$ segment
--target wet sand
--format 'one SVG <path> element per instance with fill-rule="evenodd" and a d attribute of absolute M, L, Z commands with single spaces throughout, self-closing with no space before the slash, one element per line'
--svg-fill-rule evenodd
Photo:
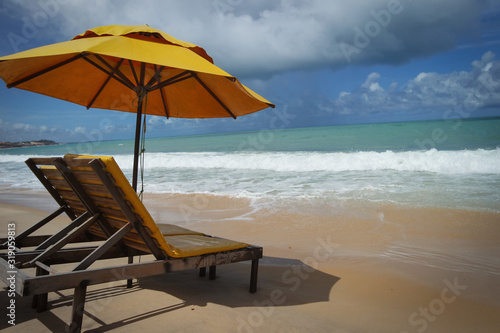
<path fill-rule="evenodd" d="M 214 235 L 263 246 L 265 258 L 261 261 L 257 294 L 247 292 L 250 266 L 246 263 L 219 266 L 216 281 L 200 278 L 194 270 L 140 279 L 129 289 L 124 288 L 125 281 L 90 286 L 83 326 L 87 332 L 135 332 L 143 329 L 153 332 L 415 332 L 500 332 L 500 213 L 418 207 L 406 207 L 379 203 L 353 202 L 331 203 L 303 200 L 290 202 L 264 203 L 242 198 L 217 197 L 205 195 L 146 195 L 144 201 L 157 223 L 172 223 Z M 17 297 L 16 327 L 8 325 L 2 305 L 0 328 L 6 332 L 62 332 L 70 319 L 72 289 L 49 294 L 49 310 L 41 314 L 30 308 L 31 299 Z M 45 216 L 56 206 L 46 195 L 35 196 L 31 193 L 7 193 L 0 193 L 1 237 L 5 236 L 7 222 L 15 222 L 19 232 Z M 49 234 L 68 221 L 61 216 L 53 225 L 44 228 Z M 6 288 L 3 284 L 0 293 L 1 304 L 8 304 Z"/>

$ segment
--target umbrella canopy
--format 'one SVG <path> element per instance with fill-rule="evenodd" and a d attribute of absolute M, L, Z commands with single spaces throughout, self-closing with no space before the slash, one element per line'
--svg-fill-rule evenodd
<path fill-rule="evenodd" d="M 127 26 L 116 25 L 93 28 L 69 41 L 36 48 L 0 58 L 0 76 L 5 82 L 8 88 L 15 87 L 79 104 L 89 108 L 98 108 L 137 113 L 136 138 L 133 178 L 133 188 L 137 189 L 137 172 L 141 118 L 142 114 L 170 117 L 191 118 L 206 118 L 235 117 L 252 113 L 274 105 L 240 83 L 237 79 L 215 65 L 203 48 L 187 42 L 181 41 L 159 30 L 146 26 Z"/>

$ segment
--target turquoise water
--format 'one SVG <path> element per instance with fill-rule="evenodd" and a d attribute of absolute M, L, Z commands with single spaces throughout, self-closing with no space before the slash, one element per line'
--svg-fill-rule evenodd
<path fill-rule="evenodd" d="M 387 150 L 396 151 L 411 151 L 426 150 L 434 148 L 438 150 L 456 150 L 495 149 L 500 147 L 500 118 L 490 118 L 486 119 L 411 122 L 319 127 L 276 130 L 266 130 L 251 132 L 204 135 L 147 139 L 146 151 L 150 153 L 173 152 L 224 152 L 247 151 L 290 152 L 299 151 L 338 152 L 373 151 L 382 152 Z M 39 154 L 44 155 L 72 153 L 89 154 L 125 155 L 133 153 L 133 140 L 122 140 L 120 141 L 101 141 L 54 146 L 12 149 L 0 151 L 0 154 L 19 155 Z"/>
<path fill-rule="evenodd" d="M 417 206 L 431 206 L 500 211 L 500 118 L 483 119 L 415 122 L 336 126 L 265 131 L 147 139 L 146 147 L 144 188 L 146 192 L 164 193 L 203 193 L 251 198 L 257 202 L 270 203 L 281 200 L 318 200 L 337 203 L 348 200 L 383 202 Z M 0 151 L 0 185 L 4 190 L 21 188 L 39 190 L 40 186 L 23 161 L 32 156 L 58 156 L 69 153 L 113 155 L 129 179 L 132 166 L 133 140 L 122 140 L 4 150 Z"/>

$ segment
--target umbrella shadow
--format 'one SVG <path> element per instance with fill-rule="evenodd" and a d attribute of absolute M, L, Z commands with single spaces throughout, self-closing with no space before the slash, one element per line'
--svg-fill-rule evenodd
<path fill-rule="evenodd" d="M 164 293 L 181 300 L 181 303 L 124 319 L 119 322 L 112 323 L 88 332 L 104 332 L 121 327 L 128 324 L 146 319 L 185 307 L 204 307 L 211 303 L 233 308 L 242 307 L 279 307 L 309 304 L 319 302 L 328 302 L 332 288 L 341 278 L 320 271 L 298 260 L 272 257 L 265 257 L 260 262 L 257 292 L 253 294 L 248 292 L 249 284 L 250 263 L 239 263 L 217 267 L 217 277 L 214 281 L 207 278 L 196 278 L 196 271 L 191 270 L 138 279 L 137 283 L 140 288 Z"/>
<path fill-rule="evenodd" d="M 185 301 L 189 305 L 205 307 L 209 302 L 233 308 L 254 306 L 256 301 L 274 298 L 278 298 L 278 306 L 290 306 L 329 301 L 331 289 L 340 278 L 321 272 L 299 260 L 271 257 L 264 257 L 259 267 L 259 271 L 257 292 L 253 294 L 248 293 L 249 283 L 250 263 L 241 263 L 217 267 L 217 278 L 211 281 L 207 278 L 203 279 L 194 279 L 192 270 L 141 279 L 137 282 L 141 288 L 161 291 Z"/>
<path fill-rule="evenodd" d="M 84 317 L 85 315 L 101 326 L 87 331 L 95 333 L 109 331 L 152 318 L 187 307 L 204 307 L 211 303 L 233 308 L 244 307 L 265 307 L 274 306 L 278 307 L 300 305 L 329 301 L 331 290 L 335 284 L 340 278 L 317 270 L 299 260 L 270 257 L 264 257 L 259 268 L 259 274 L 257 292 L 253 294 L 248 292 L 250 271 L 250 264 L 245 262 L 217 267 L 217 278 L 209 281 L 208 274 L 206 278 L 197 277 L 197 270 L 190 270 L 137 279 L 132 288 L 128 289 L 122 284 L 88 290 Z M 163 292 L 168 299 L 166 306 L 147 310 L 111 323 L 107 322 L 96 306 L 103 308 L 109 306 L 122 297 L 139 297 L 140 293 L 147 290 L 159 293 L 155 298 L 160 297 Z M 20 311 L 16 318 L 16 324 L 35 319 L 42 323 L 49 332 L 62 332 L 66 330 L 70 318 L 59 318 L 52 310 L 39 313 L 30 308 L 31 299 L 27 297 L 19 299 L 18 308 L 25 308 L 29 311 Z M 71 307 L 73 299 L 71 291 L 64 294 L 58 292 L 59 297 L 49 301 L 49 310 L 65 307 Z M 6 328 L 4 320 L 0 324 L 0 329 Z"/>

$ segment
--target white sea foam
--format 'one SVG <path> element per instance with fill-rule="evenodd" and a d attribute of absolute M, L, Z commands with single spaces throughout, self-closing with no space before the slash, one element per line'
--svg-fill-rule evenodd
<path fill-rule="evenodd" d="M 434 149 L 426 151 L 344 152 L 235 152 L 147 153 L 145 157 L 144 187 L 146 191 L 158 193 L 207 193 L 240 197 L 263 198 L 267 200 L 302 197 L 335 200 L 349 199 L 393 202 L 407 204 L 478 208 L 500 211 L 500 148 L 492 150 L 439 151 Z M 43 189 L 24 162 L 29 156 L 0 154 L 0 186 L 14 188 Z M 133 161 L 132 155 L 116 155 L 115 159 L 130 180 Z"/>
<path fill-rule="evenodd" d="M 322 171 L 333 172 L 356 171 L 392 170 L 399 171 L 430 172 L 446 174 L 500 174 L 500 148 L 493 150 L 482 150 L 440 151 L 436 150 L 396 152 L 392 151 L 378 152 L 334 152 L 330 153 L 318 152 L 242 152 L 228 153 L 206 152 L 182 153 L 147 153 L 145 159 L 146 169 L 211 169 L 244 170 L 263 170 L 279 172 L 311 172 Z M 38 156 L 28 155 L 12 155 L 2 154 L 0 158 L 0 164 L 5 167 L 13 163 L 23 163 L 26 159 Z M 116 155 L 115 159 L 122 169 L 127 170 L 132 169 L 133 161 L 133 155 Z"/>
<path fill-rule="evenodd" d="M 223 153 L 158 153 L 146 154 L 146 169 L 160 169 L 164 168 L 173 169 L 215 169 L 238 170 L 263 170 L 279 172 L 321 172 L 366 171 L 383 170 L 431 172 L 445 174 L 500 174 L 500 149 L 493 150 L 455 151 L 438 151 L 434 149 L 426 151 L 390 152 L 354 152 L 350 153 L 338 152 L 331 153 L 313 152 L 285 152 Z M 125 168 L 132 163 L 131 156 L 117 157 L 118 162 Z"/>

